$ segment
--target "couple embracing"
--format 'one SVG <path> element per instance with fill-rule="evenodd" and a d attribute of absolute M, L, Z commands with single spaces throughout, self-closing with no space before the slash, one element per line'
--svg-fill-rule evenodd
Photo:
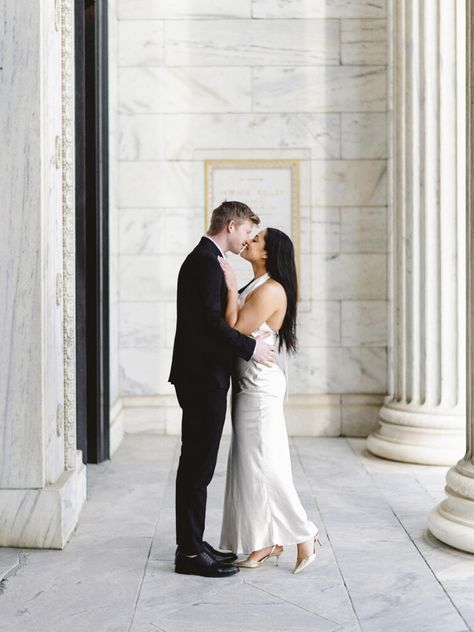
<path fill-rule="evenodd" d="M 182 443 L 176 482 L 176 573 L 225 578 L 238 572 L 240 567 L 256 568 L 272 557 L 277 561 L 285 546 L 296 545 L 296 560 L 294 572 L 299 572 L 314 560 L 318 529 L 307 517 L 293 484 L 290 456 L 283 409 L 283 402 L 286 389 L 286 376 L 277 362 L 277 352 L 294 352 L 296 344 L 297 279 L 293 244 L 287 235 L 274 228 L 263 229 L 251 238 L 252 229 L 261 222 L 258 217 L 246 204 L 227 200 L 214 210 L 208 232 L 185 260 L 179 272 L 177 298 L 177 322 L 171 371 L 169 381 L 174 384 L 182 415 Z M 227 551 L 217 550 L 203 540 L 208 486 L 213 476 L 226 413 L 226 399 L 232 377 L 232 437 L 228 460 L 220 548 Z M 235 275 L 224 254 L 229 251 L 238 254 L 252 265 L 254 279 L 238 292 Z M 240 552 L 247 556 L 238 559 Z"/>

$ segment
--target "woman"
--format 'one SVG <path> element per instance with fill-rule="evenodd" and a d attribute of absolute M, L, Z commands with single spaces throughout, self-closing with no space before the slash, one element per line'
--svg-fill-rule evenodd
<path fill-rule="evenodd" d="M 294 573 L 298 573 L 315 559 L 315 545 L 318 540 L 318 529 L 307 517 L 293 484 L 289 449 L 283 410 L 283 400 L 286 389 L 286 376 L 277 364 L 266 365 L 238 359 L 233 376 L 232 416 L 233 433 L 228 462 L 223 520 L 220 547 L 239 553 L 250 553 L 246 558 L 235 562 L 238 566 L 252 568 L 257 567 L 271 557 L 275 557 L 277 564 L 284 545 L 297 544 L 297 556 Z M 293 245 L 289 237 L 278 229 L 270 228 L 260 231 L 245 247 L 240 255 L 252 264 L 255 279 L 238 294 L 235 275 L 226 258 L 219 258 L 228 288 L 226 322 L 243 334 L 257 336 L 267 332 L 269 345 L 278 343 L 279 351 L 294 352 L 296 345 L 297 280 Z"/>

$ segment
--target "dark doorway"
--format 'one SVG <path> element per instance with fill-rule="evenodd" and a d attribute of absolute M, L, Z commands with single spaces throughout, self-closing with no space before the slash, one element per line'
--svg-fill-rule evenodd
<path fill-rule="evenodd" d="M 109 458 L 109 305 L 108 268 L 108 178 L 107 23 L 107 0 L 75 0 L 75 73 L 76 95 L 75 101 L 76 145 L 76 323 L 77 415 L 77 447 L 82 450 L 84 462 L 97 463 Z"/>

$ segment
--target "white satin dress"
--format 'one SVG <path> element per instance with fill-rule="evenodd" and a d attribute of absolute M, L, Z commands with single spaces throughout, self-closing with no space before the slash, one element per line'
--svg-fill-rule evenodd
<path fill-rule="evenodd" d="M 228 460 L 220 548 L 238 553 L 247 553 L 276 544 L 287 545 L 308 541 L 317 533 L 318 529 L 307 517 L 293 483 L 289 446 L 283 408 L 286 385 L 285 374 L 277 363 L 269 367 L 251 360 L 238 359 L 234 372 L 232 386 L 232 437 Z M 268 273 L 254 280 L 239 296 L 239 307 L 243 306 L 246 298 L 250 293 L 270 278 Z M 265 332 L 272 333 L 265 339 L 269 344 L 277 346 L 278 335 L 264 322 L 261 327 L 250 335 L 255 337 Z"/>

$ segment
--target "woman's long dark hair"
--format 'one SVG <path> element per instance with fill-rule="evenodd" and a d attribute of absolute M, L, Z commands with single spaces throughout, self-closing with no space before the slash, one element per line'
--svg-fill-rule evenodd
<path fill-rule="evenodd" d="M 297 302 L 298 285 L 295 258 L 294 247 L 290 238 L 283 232 L 275 228 L 267 228 L 265 240 L 265 248 L 267 255 L 266 267 L 270 277 L 279 282 L 283 287 L 286 293 L 287 299 L 287 307 L 285 317 L 282 325 L 280 329 L 279 344 L 280 351 L 284 342 L 287 352 L 295 352 L 297 344 L 296 332 Z"/>

